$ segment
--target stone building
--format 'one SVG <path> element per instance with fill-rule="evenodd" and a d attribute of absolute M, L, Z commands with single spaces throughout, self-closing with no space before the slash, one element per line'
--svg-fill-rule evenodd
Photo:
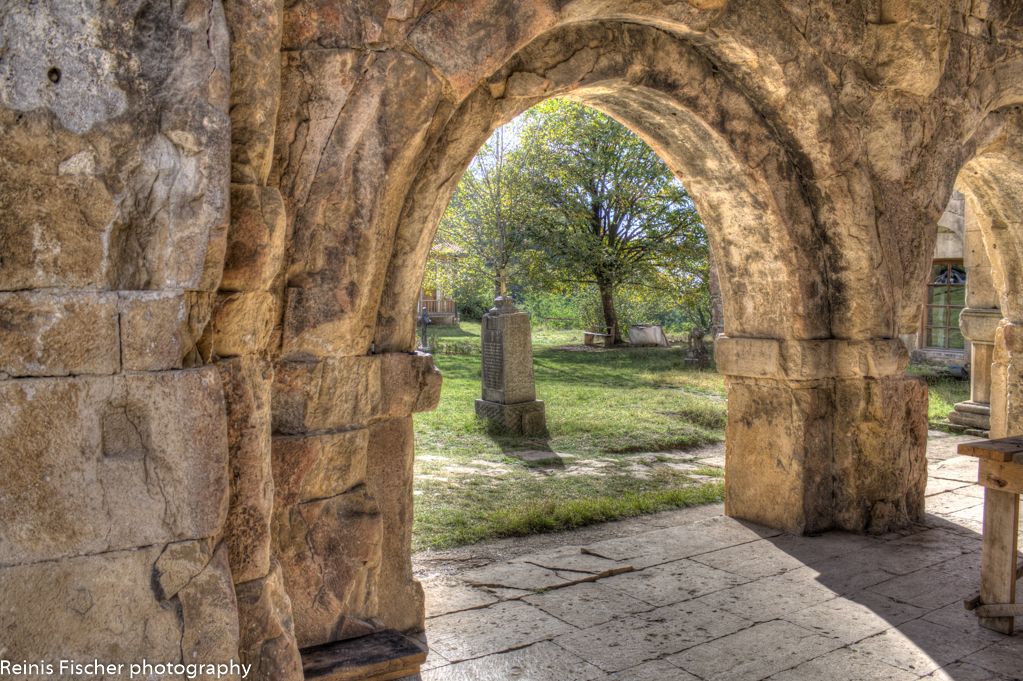
<path fill-rule="evenodd" d="M 914 361 L 929 364 L 958 366 L 966 369 L 971 379 L 971 399 L 958 404 L 948 419 L 974 435 L 987 436 L 990 425 L 990 370 L 995 328 L 1001 316 L 997 292 L 992 277 L 992 265 L 985 248 L 983 234 L 978 222 L 979 217 L 962 192 L 954 191 L 939 221 L 930 274 L 924 288 L 924 307 L 917 332 L 901 336 Z"/>
<path fill-rule="evenodd" d="M 937 237 L 933 255 L 931 272 L 926 285 L 924 310 L 916 333 L 904 335 L 903 339 L 911 353 L 911 359 L 920 362 L 963 366 L 969 361 L 967 345 L 959 329 L 960 314 L 965 305 L 968 272 L 964 260 L 965 199 L 961 193 L 955 191 L 938 222 Z"/>
<path fill-rule="evenodd" d="M 410 564 L 413 441 L 411 413 L 435 406 L 441 381 L 428 356 L 414 355 L 414 306 L 435 227 L 461 173 L 493 129 L 548 96 L 568 96 L 615 116 L 646 139 L 684 181 L 704 218 L 720 279 L 725 325 L 715 351 L 728 385 L 726 512 L 791 532 L 894 530 L 922 517 L 927 386 L 904 373 L 909 355 L 900 337 L 918 332 L 941 214 L 956 186 L 962 193 L 990 267 L 991 292 L 967 298 L 964 327 L 975 366 L 986 366 L 992 436 L 1023 431 L 1023 12 L 1016 0 L 688 0 L 187 0 L 180 2 L 39 0 L 0 7 L 0 590 L 4 649 L 8 657 L 219 661 L 237 654 L 256 667 L 250 679 L 301 679 L 301 651 L 322 645 L 347 646 L 372 630 L 417 631 L 423 624 L 422 594 Z"/>

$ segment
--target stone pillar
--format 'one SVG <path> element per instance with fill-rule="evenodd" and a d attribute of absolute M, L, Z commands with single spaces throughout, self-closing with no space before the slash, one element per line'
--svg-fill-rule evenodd
<path fill-rule="evenodd" d="M 239 657 L 237 608 L 225 537 L 230 490 L 229 441 L 223 387 L 216 367 L 201 365 L 196 343 L 207 323 L 221 271 L 228 219 L 229 47 L 221 3 L 211 0 L 158 8 L 118 3 L 4 4 L 0 9 L 7 73 L 0 83 L 0 184 L 5 205 L 0 214 L 0 624 L 0 656 L 14 660 L 99 659 L 108 663 L 141 661 L 211 663 Z M 147 41 L 106 28 L 144 22 Z M 51 79 L 34 75 L 44 62 Z M 93 57 L 80 59 L 84 45 Z"/>
<path fill-rule="evenodd" d="M 348 640 L 387 626 L 405 631 L 422 629 L 424 610 L 422 592 L 412 575 L 411 554 L 413 441 L 410 414 L 434 408 L 439 400 L 440 378 L 429 355 L 414 353 L 390 353 L 316 360 L 278 362 L 273 389 L 273 475 L 275 490 L 273 517 L 273 553 L 280 562 L 284 586 L 293 606 L 295 635 L 300 648 Z"/>
<path fill-rule="evenodd" d="M 970 344 L 970 371 L 971 391 L 970 400 L 958 403 L 948 416 L 949 422 L 966 427 L 968 434 L 986 437 L 990 429 L 991 373 L 996 329 L 1001 319 L 1001 312 L 996 308 L 971 308 L 963 309 L 960 318 L 960 329 L 964 337 Z"/>
<path fill-rule="evenodd" d="M 866 341 L 735 338 L 721 336 L 715 344 L 716 364 L 727 380 L 729 405 L 726 438 L 726 514 L 796 533 L 814 533 L 833 528 L 881 533 L 922 519 L 926 474 L 927 392 L 924 380 L 904 376 L 909 354 L 899 339 L 879 339 Z"/>
<path fill-rule="evenodd" d="M 532 364 L 530 314 L 518 310 L 508 297 L 499 296 L 494 307 L 483 317 L 481 334 L 482 352 L 482 399 L 476 400 L 476 415 L 508 433 L 524 435 L 540 435 L 546 432 L 544 403 L 536 398 Z"/>
<path fill-rule="evenodd" d="M 291 603 L 285 588 L 283 570 L 272 550 L 271 530 L 272 510 L 276 504 L 271 449 L 272 333 L 279 317 L 279 279 L 284 263 L 286 224 L 285 202 L 279 189 L 269 182 L 280 90 L 281 6 L 276 0 L 239 0 L 224 4 L 231 41 L 231 108 L 230 223 L 225 250 L 224 268 L 211 319 L 201 343 L 203 354 L 218 365 L 224 385 L 230 446 L 231 496 L 226 535 L 239 607 L 240 655 L 244 663 L 254 665 L 249 678 L 258 681 L 292 681 L 302 678 L 302 666 L 294 630 Z"/>
<path fill-rule="evenodd" d="M 281 189 L 287 211 L 287 262 L 278 281 L 282 309 L 272 398 L 274 503 L 271 542 L 292 607 L 295 634 L 300 649 L 323 644 L 337 651 L 349 640 L 383 629 L 421 629 L 424 618 L 423 598 L 411 571 L 411 413 L 436 404 L 428 395 L 439 395 L 439 377 L 429 356 L 410 353 L 412 334 L 398 342 L 382 342 L 377 330 L 378 317 L 409 316 L 410 306 L 381 308 L 381 294 L 393 263 L 405 257 L 394 245 L 394 227 L 436 117 L 448 115 L 444 85 L 431 65 L 399 49 L 387 49 L 398 29 L 386 24 L 388 2 L 361 13 L 343 3 L 333 3 L 329 22 L 313 4 L 277 2 L 284 5 L 277 140 L 267 183 Z"/>
<path fill-rule="evenodd" d="M 998 306 L 998 295 L 993 282 L 991 262 L 985 249 L 981 228 L 974 210 L 964 201 L 964 225 L 963 250 L 964 264 L 967 272 L 966 307 L 960 316 L 960 329 L 969 346 L 971 389 L 970 400 L 956 404 L 954 410 L 948 417 L 950 422 L 967 427 L 969 434 L 986 437 L 990 428 L 991 368 L 993 357 L 995 330 L 1002 316 Z"/>
<path fill-rule="evenodd" d="M 991 393 L 990 435 L 993 439 L 1023 434 L 1023 322 L 1004 319 L 998 324 L 995 334 L 991 372 Z"/>

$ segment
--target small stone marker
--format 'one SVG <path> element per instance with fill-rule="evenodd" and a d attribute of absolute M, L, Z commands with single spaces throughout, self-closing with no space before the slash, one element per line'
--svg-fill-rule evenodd
<path fill-rule="evenodd" d="M 501 275 L 494 307 L 483 317 L 481 337 L 482 349 L 482 399 L 478 399 L 475 405 L 477 417 L 489 421 L 505 432 L 522 435 L 540 435 L 546 432 L 544 403 L 536 398 L 532 361 L 530 314 L 518 310 L 507 294 L 505 276 Z"/>

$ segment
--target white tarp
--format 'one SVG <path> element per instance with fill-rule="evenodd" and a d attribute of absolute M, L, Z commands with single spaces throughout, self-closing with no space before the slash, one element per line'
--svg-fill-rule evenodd
<path fill-rule="evenodd" d="M 669 344 L 661 326 L 657 325 L 631 325 L 628 333 L 630 344 L 636 346 L 658 346 L 667 347 Z"/>

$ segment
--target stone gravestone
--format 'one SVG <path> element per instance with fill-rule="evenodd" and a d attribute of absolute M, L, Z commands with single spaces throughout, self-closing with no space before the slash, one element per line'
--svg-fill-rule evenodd
<path fill-rule="evenodd" d="M 482 399 L 476 400 L 476 413 L 478 418 L 486 420 L 505 432 L 524 435 L 543 435 L 546 431 L 544 401 L 537 400 L 532 365 L 530 314 L 518 310 L 505 291 L 505 285 L 502 280 L 494 307 L 483 317 L 481 334 L 482 350 Z"/>

